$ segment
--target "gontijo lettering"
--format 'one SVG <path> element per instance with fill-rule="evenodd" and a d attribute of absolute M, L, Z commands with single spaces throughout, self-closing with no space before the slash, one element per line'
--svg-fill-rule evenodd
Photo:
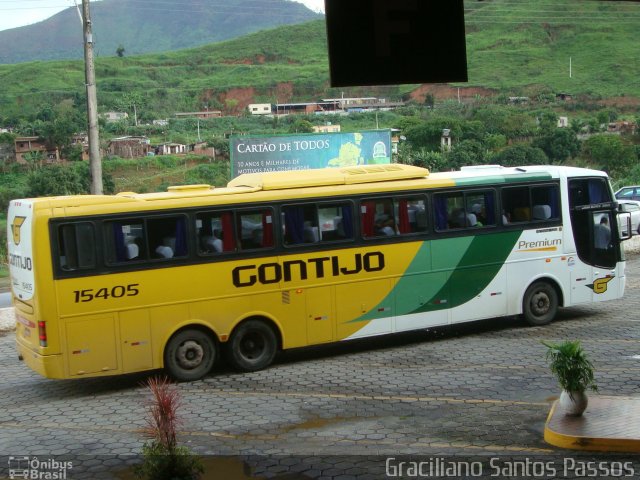
<path fill-rule="evenodd" d="M 281 281 L 290 282 L 295 278 L 299 280 L 306 280 L 310 274 L 315 278 L 323 278 L 327 276 L 337 277 L 344 275 L 351 275 L 363 272 L 374 272 L 383 270 L 385 266 L 385 258 L 382 252 L 377 251 L 364 254 L 358 253 L 353 256 L 353 261 L 348 264 L 340 261 L 340 257 L 334 256 L 311 258 L 305 260 L 291 260 L 280 263 L 274 262 L 257 265 L 245 265 L 234 268 L 232 272 L 233 284 L 237 287 L 244 287 L 251 286 L 257 283 L 264 284 L 273 284 Z"/>
<path fill-rule="evenodd" d="M 9 265 L 25 270 L 31 271 L 33 267 L 32 260 L 30 257 L 24 257 L 20 255 L 16 254 L 9 254 Z"/>

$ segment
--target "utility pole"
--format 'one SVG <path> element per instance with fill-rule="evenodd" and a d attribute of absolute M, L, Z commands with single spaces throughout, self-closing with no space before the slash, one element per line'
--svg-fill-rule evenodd
<path fill-rule="evenodd" d="M 89 143 L 89 157 L 91 184 L 91 193 L 98 195 L 103 193 L 101 157 L 100 156 L 96 89 L 93 48 L 92 28 L 89 5 L 89 0 L 82 0 L 83 12 L 84 57 L 85 61 L 85 72 L 87 99 L 88 133 Z"/>
<path fill-rule="evenodd" d="M 569 57 L 569 78 L 572 78 L 572 59 L 573 58 Z"/>

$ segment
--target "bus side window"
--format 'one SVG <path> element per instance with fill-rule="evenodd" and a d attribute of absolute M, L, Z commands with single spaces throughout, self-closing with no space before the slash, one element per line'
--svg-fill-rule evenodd
<path fill-rule="evenodd" d="M 240 212 L 237 216 L 237 222 L 236 227 L 240 240 L 240 245 L 243 250 L 249 250 L 274 247 L 274 232 L 273 223 L 274 215 L 272 209 L 263 209 L 258 211 L 250 211 Z"/>
<path fill-rule="evenodd" d="M 496 225 L 495 204 L 495 194 L 493 190 L 489 190 L 485 191 L 477 191 L 471 192 L 465 195 L 466 208 L 467 214 L 475 216 L 476 220 L 475 226 L 479 227 Z"/>
<path fill-rule="evenodd" d="M 452 229 L 464 228 L 469 226 L 469 220 L 473 217 L 468 217 L 465 210 L 463 193 L 458 193 L 438 194 L 434 195 L 434 201 L 436 230 L 441 231 Z"/>
<path fill-rule="evenodd" d="M 560 216 L 560 208 L 559 201 L 560 195 L 557 186 L 553 185 L 540 186 L 532 187 L 531 194 L 533 206 L 532 207 L 532 214 L 534 219 L 539 220 L 547 220 L 558 219 Z"/>
<path fill-rule="evenodd" d="M 320 232 L 320 238 L 322 242 L 341 240 L 353 239 L 354 235 L 354 230 L 353 209 L 351 203 L 339 203 L 337 204 L 323 204 L 318 207 L 318 213 Z"/>
<path fill-rule="evenodd" d="M 284 230 L 284 241 L 285 245 L 289 245 L 311 243 L 317 243 L 320 239 L 320 232 L 318 227 L 317 210 L 315 205 L 293 205 L 283 207 L 282 211 L 284 220 L 283 222 Z"/>
<path fill-rule="evenodd" d="M 95 233 L 93 224 L 88 222 L 77 223 L 61 225 L 58 230 L 58 239 L 59 265 L 62 270 L 69 271 L 92 268 L 96 266 Z"/>
<path fill-rule="evenodd" d="M 201 213 L 196 216 L 196 232 L 198 240 L 198 250 L 201 255 L 215 254 L 225 252 L 231 252 L 236 250 L 235 245 L 235 240 L 233 232 L 233 214 L 229 211 L 223 212 Z"/>
<path fill-rule="evenodd" d="M 398 232 L 401 235 L 426 231 L 427 227 L 427 219 L 426 204 L 423 197 L 411 197 L 409 198 L 403 198 L 396 201 L 397 205 Z"/>
<path fill-rule="evenodd" d="M 516 223 L 530 221 L 531 217 L 531 213 L 529 193 L 529 187 L 509 187 L 502 190 L 502 202 L 504 218 L 508 219 L 509 223 Z"/>
<path fill-rule="evenodd" d="M 186 221 L 185 217 L 180 216 L 178 217 L 171 217 L 153 218 L 147 220 L 147 228 L 149 243 L 152 249 L 155 258 L 166 258 L 183 257 L 187 255 L 188 251 L 186 237 Z"/>
<path fill-rule="evenodd" d="M 375 200 L 365 200 L 361 202 L 360 212 L 362 236 L 366 238 L 390 236 L 396 235 L 396 222 L 394 216 L 394 211 L 393 202 L 389 199 L 377 199 Z"/>
<path fill-rule="evenodd" d="M 132 261 L 132 260 L 146 259 L 145 237 L 146 239 L 144 223 L 140 221 L 131 221 L 123 220 L 106 223 L 107 261 L 110 263 L 116 263 Z"/>
<path fill-rule="evenodd" d="M 506 219 L 509 223 L 530 222 L 535 222 L 551 220 L 556 220 L 560 218 L 560 208 L 559 191 L 557 185 L 540 185 L 529 187 L 512 187 L 504 188 L 502 192 L 503 222 L 504 224 Z"/>

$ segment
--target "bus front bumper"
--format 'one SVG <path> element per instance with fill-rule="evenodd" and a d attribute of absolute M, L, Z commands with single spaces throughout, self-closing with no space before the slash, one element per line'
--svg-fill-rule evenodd
<path fill-rule="evenodd" d="M 53 355 L 42 355 L 31 350 L 31 349 L 17 341 L 17 349 L 19 358 L 26 363 L 27 366 L 44 377 L 49 378 L 55 378 L 60 379 L 65 378 L 63 363 L 63 358 L 61 354 Z"/>

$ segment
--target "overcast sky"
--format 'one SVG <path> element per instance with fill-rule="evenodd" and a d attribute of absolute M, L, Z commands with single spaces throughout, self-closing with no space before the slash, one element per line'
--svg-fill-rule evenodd
<path fill-rule="evenodd" d="M 3 30 L 31 24 L 44 20 L 52 16 L 58 12 L 74 5 L 74 0 L 0 0 L 0 30 Z M 324 12 L 324 0 L 293 0 L 304 4 L 313 11 L 319 12 Z M 83 0 L 76 0 L 79 6 Z"/>

